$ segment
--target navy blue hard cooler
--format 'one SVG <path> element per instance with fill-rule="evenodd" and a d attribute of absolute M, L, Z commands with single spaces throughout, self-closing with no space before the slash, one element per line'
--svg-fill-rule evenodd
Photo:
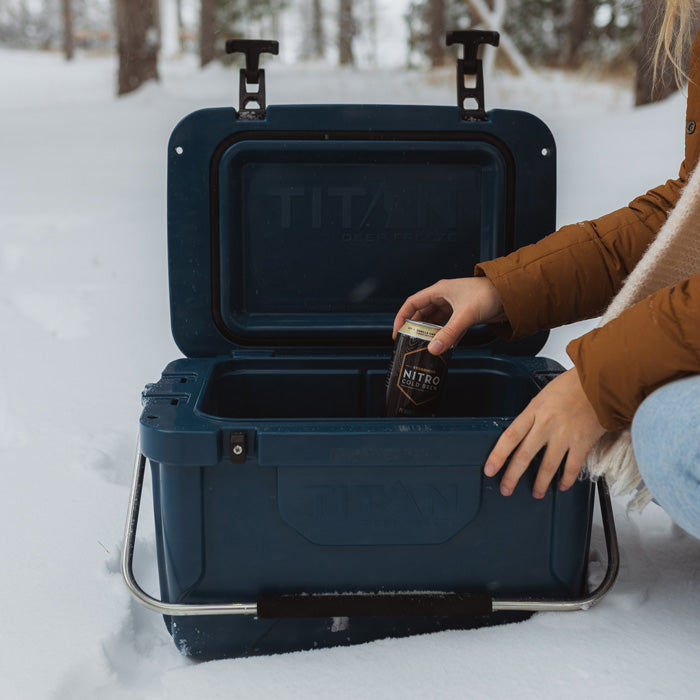
<path fill-rule="evenodd" d="M 185 357 L 168 364 L 159 381 L 146 387 L 140 426 L 140 446 L 125 547 L 125 577 L 141 601 L 162 612 L 176 645 L 187 655 L 209 658 L 279 652 L 517 619 L 528 614 L 528 605 L 493 605 L 493 601 L 575 601 L 584 598 L 594 490 L 586 481 L 560 493 L 555 482 L 541 502 L 530 497 L 536 468 L 530 469 L 510 499 L 499 495 L 498 480 L 483 477 L 483 462 L 503 430 L 561 367 L 550 359 L 534 356 L 545 343 L 546 333 L 508 345 L 481 328 L 472 329 L 452 356 L 439 418 L 399 419 L 381 417 L 384 385 L 392 349 L 390 322 L 406 295 L 441 278 L 471 275 L 475 263 L 535 241 L 555 225 L 555 143 L 546 125 L 525 112 L 480 109 L 440 106 L 332 105 L 265 106 L 263 70 L 255 109 L 247 109 L 242 87 L 241 108 L 204 109 L 187 116 L 174 130 L 168 146 L 168 250 L 173 336 Z M 151 464 L 161 602 L 144 595 L 133 579 L 130 561 L 146 458 Z M 226 603 L 242 608 L 226 615 L 215 608 Z"/>

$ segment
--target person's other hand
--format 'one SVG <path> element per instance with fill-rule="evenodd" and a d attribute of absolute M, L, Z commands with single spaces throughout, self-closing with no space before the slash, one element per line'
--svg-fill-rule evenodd
<path fill-rule="evenodd" d="M 511 495 L 521 477 L 540 450 L 546 448 L 536 478 L 532 495 L 536 498 L 543 498 L 549 485 L 562 462 L 566 458 L 563 474 L 560 480 L 559 489 L 566 490 L 574 484 L 590 449 L 606 431 L 600 424 L 593 408 L 583 390 L 575 368 L 564 372 L 546 385 L 502 434 L 486 461 L 484 473 L 490 477 L 498 473 L 510 456 L 510 461 L 501 479 L 500 490 L 503 496 Z"/>
<path fill-rule="evenodd" d="M 502 302 L 494 285 L 485 277 L 473 277 L 442 280 L 408 297 L 397 313 L 393 326 L 393 339 L 406 320 L 422 321 L 444 326 L 435 336 L 427 348 L 431 354 L 438 355 L 456 345 L 469 328 L 476 324 L 498 321 L 504 319 Z"/>

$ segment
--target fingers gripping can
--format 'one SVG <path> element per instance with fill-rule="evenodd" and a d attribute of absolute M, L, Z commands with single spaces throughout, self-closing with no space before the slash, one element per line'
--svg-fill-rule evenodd
<path fill-rule="evenodd" d="M 436 417 L 441 390 L 445 380 L 450 351 L 438 356 L 430 354 L 427 349 L 428 344 L 442 327 L 418 321 L 406 321 L 398 333 L 386 382 L 385 417 Z"/>

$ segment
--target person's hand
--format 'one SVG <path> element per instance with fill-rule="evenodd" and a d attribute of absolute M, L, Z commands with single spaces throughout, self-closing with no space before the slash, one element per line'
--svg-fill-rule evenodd
<path fill-rule="evenodd" d="M 486 461 L 484 472 L 489 478 L 499 472 L 511 454 L 513 454 L 501 480 L 500 489 L 503 496 L 510 496 L 519 480 L 539 451 L 546 447 L 535 482 L 532 495 L 536 498 L 543 498 L 551 481 L 566 456 L 566 460 L 559 486 L 560 490 L 566 490 L 575 483 L 586 456 L 592 447 L 605 432 L 583 390 L 575 368 L 563 373 L 547 384 L 502 434 Z"/>
<path fill-rule="evenodd" d="M 431 354 L 438 355 L 456 345 L 471 325 L 497 321 L 504 318 L 502 302 L 494 285 L 485 277 L 442 280 L 408 297 L 398 312 L 393 325 L 393 339 L 406 320 L 423 321 L 444 326 L 435 336 L 427 348 Z"/>

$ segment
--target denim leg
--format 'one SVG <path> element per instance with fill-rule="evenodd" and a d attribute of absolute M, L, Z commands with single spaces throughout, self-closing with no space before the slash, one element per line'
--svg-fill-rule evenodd
<path fill-rule="evenodd" d="M 631 430 L 634 453 L 643 479 L 656 501 L 678 525 L 700 540 L 700 375 L 692 375 L 663 386 L 652 393 L 641 404 L 634 417 Z"/>

